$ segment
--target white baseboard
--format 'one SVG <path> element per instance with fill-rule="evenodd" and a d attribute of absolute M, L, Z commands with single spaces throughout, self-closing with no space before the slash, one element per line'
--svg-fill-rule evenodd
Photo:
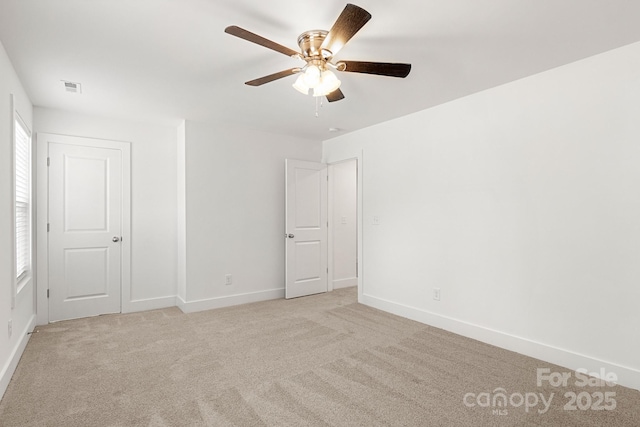
<path fill-rule="evenodd" d="M 613 373 L 617 376 L 619 385 L 640 390 L 640 370 L 601 360 L 564 349 L 555 347 L 473 324 L 417 308 L 363 294 L 359 302 L 378 309 L 467 337 L 564 367 L 572 370 L 585 369 L 589 372 L 600 372 L 602 368 L 608 373 Z"/>
<path fill-rule="evenodd" d="M 122 309 L 122 313 L 128 313 L 153 310 L 177 306 L 176 296 L 166 296 L 168 297 L 163 297 L 140 300 L 135 300 L 127 302 L 123 305 Z"/>
<path fill-rule="evenodd" d="M 186 302 L 181 297 L 177 297 L 177 306 L 185 313 L 189 313 L 225 307 L 268 300 L 281 299 L 285 297 L 285 293 L 284 288 L 277 288 L 279 289 L 274 289 L 263 291 L 212 298 Z"/>
<path fill-rule="evenodd" d="M 358 282 L 357 276 L 352 278 L 341 279 L 335 280 L 333 282 L 333 289 L 339 289 L 349 287 L 357 286 Z"/>
<path fill-rule="evenodd" d="M 3 397 L 6 390 L 17 367 L 19 361 L 31 336 L 29 333 L 35 329 L 36 323 L 36 316 L 33 315 L 24 330 L 20 332 L 22 337 L 13 350 L 7 362 L 0 373 L 0 399 Z"/>

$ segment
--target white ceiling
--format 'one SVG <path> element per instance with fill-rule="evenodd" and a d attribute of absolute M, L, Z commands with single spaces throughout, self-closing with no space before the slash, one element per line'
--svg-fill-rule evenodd
<path fill-rule="evenodd" d="M 291 86 L 296 77 L 288 77 L 257 88 L 244 85 L 245 81 L 300 65 L 299 61 L 224 33 L 225 26 L 237 25 L 297 51 L 297 35 L 311 29 L 329 29 L 346 4 L 344 0 L 307 1 L 287 0 L 0 0 L 0 38 L 34 105 L 109 117 L 175 124 L 182 119 L 208 121 L 319 140 L 337 136 L 327 130 L 332 127 L 348 132 L 407 114 L 640 40 L 640 0 L 356 0 L 357 4 L 372 13 L 372 20 L 337 54 L 337 59 L 413 63 L 411 74 L 405 79 L 338 72 L 346 99 L 329 104 L 325 100 L 317 119 L 315 98 L 297 93 Z M 60 80 L 82 83 L 82 95 L 66 93 Z"/>

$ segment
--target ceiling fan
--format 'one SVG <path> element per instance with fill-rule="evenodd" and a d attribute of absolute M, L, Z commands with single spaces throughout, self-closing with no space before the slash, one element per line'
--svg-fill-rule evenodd
<path fill-rule="evenodd" d="M 306 31 L 298 37 L 299 52 L 281 45 L 237 26 L 226 27 L 225 32 L 232 35 L 306 62 L 305 66 L 293 68 L 248 81 L 244 84 L 252 86 L 259 86 L 295 74 L 300 74 L 292 87 L 304 94 L 316 96 L 326 96 L 329 102 L 338 101 L 345 98 L 340 88 L 341 83 L 332 71 L 362 73 L 403 78 L 407 76 L 411 69 L 411 64 L 342 60 L 334 62 L 333 57 L 371 18 L 371 14 L 365 10 L 353 4 L 347 4 L 329 31 L 319 30 Z"/>

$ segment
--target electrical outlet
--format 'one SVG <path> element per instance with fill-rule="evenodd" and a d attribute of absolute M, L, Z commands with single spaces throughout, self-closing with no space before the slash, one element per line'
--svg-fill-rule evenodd
<path fill-rule="evenodd" d="M 226 276 L 225 274 L 225 285 L 232 285 L 232 276 L 231 274 L 227 274 Z"/>
<path fill-rule="evenodd" d="M 12 335 L 12 319 L 9 319 L 8 324 L 8 336 L 11 337 Z"/>
<path fill-rule="evenodd" d="M 440 288 L 434 288 L 433 291 L 433 299 L 437 301 L 440 301 L 441 297 L 441 292 Z"/>

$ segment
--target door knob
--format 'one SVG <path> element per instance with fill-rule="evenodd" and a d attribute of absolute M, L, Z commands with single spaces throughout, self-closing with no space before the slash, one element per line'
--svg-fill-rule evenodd
<path fill-rule="evenodd" d="M 113 237 L 112 240 L 114 242 L 119 242 L 120 240 L 120 238 L 118 237 Z"/>
<path fill-rule="evenodd" d="M 287 237 L 290 238 L 294 238 L 295 237 L 294 234 L 288 234 Z"/>

